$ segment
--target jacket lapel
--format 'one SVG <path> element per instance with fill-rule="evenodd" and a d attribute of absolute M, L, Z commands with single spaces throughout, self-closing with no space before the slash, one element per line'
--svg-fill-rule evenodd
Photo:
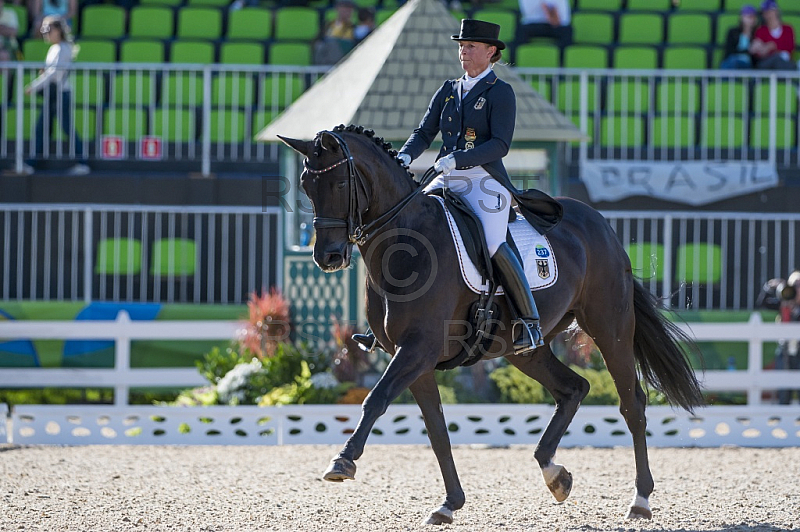
<path fill-rule="evenodd" d="M 477 99 L 478 96 L 487 90 L 496 83 L 497 79 L 496 75 L 493 71 L 488 74 L 467 94 L 462 103 L 464 110 L 468 106 L 473 105 L 473 101 Z"/>

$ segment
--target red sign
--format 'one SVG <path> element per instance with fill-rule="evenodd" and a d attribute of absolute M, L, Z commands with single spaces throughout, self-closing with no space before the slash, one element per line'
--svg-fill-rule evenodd
<path fill-rule="evenodd" d="M 122 159 L 124 156 L 124 147 L 125 145 L 122 137 L 118 136 L 104 136 L 102 139 L 102 157 L 105 159 Z"/>
<path fill-rule="evenodd" d="M 140 141 L 140 146 L 139 155 L 141 159 L 160 160 L 162 157 L 162 146 L 160 137 L 150 136 L 143 136 Z"/>

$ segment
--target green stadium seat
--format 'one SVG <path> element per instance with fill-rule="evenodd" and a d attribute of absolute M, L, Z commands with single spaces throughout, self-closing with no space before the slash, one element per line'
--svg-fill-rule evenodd
<path fill-rule="evenodd" d="M 728 113 L 733 112 L 740 113 L 744 113 L 748 111 L 748 96 L 749 90 L 746 78 L 745 80 L 725 80 L 711 81 L 707 84 L 703 100 L 703 106 L 710 113 Z"/>
<path fill-rule="evenodd" d="M 261 90 L 263 107 L 274 110 L 282 110 L 286 108 L 304 92 L 303 80 L 298 75 L 279 73 L 272 73 L 267 75 L 261 81 Z"/>
<path fill-rule="evenodd" d="M 678 10 L 683 11 L 695 11 L 716 12 L 721 11 L 722 0 L 688 0 L 680 3 L 677 7 Z"/>
<path fill-rule="evenodd" d="M 122 42 L 120 46 L 120 62 L 137 63 L 160 63 L 164 62 L 165 56 L 164 43 L 157 40 L 144 40 L 130 39 Z"/>
<path fill-rule="evenodd" d="M 175 41 L 172 45 L 170 51 L 170 62 L 175 63 L 200 64 L 209 64 L 214 62 L 214 46 L 211 42 L 185 40 L 187 41 Z"/>
<path fill-rule="evenodd" d="M 163 77 L 162 86 L 161 101 L 162 105 L 177 107 L 196 106 L 201 104 L 203 100 L 203 73 L 200 71 L 192 71 L 190 72 L 174 72 L 166 73 Z"/>
<path fill-rule="evenodd" d="M 120 107 L 105 110 L 103 118 L 103 135 L 109 135 L 120 136 L 129 141 L 136 141 L 147 133 L 146 122 L 146 110 L 132 107 Z"/>
<path fill-rule="evenodd" d="M 179 10 L 178 15 L 178 22 L 176 36 L 181 39 L 189 38 L 214 40 L 222 37 L 222 14 L 219 9 L 200 7 L 184 7 Z"/>
<path fill-rule="evenodd" d="M 45 62 L 48 50 L 50 45 L 42 40 L 30 38 L 21 43 L 21 47 L 24 58 L 25 61 L 43 63 Z"/>
<path fill-rule="evenodd" d="M 76 43 L 79 45 L 79 51 L 74 62 L 89 62 L 112 63 L 116 62 L 116 45 L 114 41 L 108 40 L 83 39 Z"/>
<path fill-rule="evenodd" d="M 768 116 L 758 115 L 751 120 L 750 139 L 750 143 L 751 147 L 765 149 L 769 148 L 769 136 L 770 132 Z M 796 147 L 796 129 L 791 119 L 783 117 L 776 117 L 776 147 L 779 149 L 790 149 Z"/>
<path fill-rule="evenodd" d="M 78 70 L 73 73 L 72 81 L 73 85 L 72 92 L 76 105 L 81 105 L 86 104 L 93 105 L 102 105 L 105 101 L 105 83 L 103 75 L 96 72 Z"/>
<path fill-rule="evenodd" d="M 132 38 L 159 38 L 165 39 L 173 37 L 174 25 L 174 15 L 172 9 L 164 6 L 136 6 L 131 9 L 130 14 L 129 31 L 128 36 Z"/>
<path fill-rule="evenodd" d="M 131 71 L 120 71 L 111 76 L 110 85 L 111 94 L 110 103 L 120 105 L 126 104 L 134 99 L 142 105 L 149 105 L 155 102 L 156 96 L 156 91 L 155 82 L 156 76 L 147 71 L 129 70 Z"/>
<path fill-rule="evenodd" d="M 578 44 L 598 44 L 607 45 L 614 41 L 614 21 L 613 16 L 609 13 L 599 13 L 577 12 L 572 17 L 572 24 L 573 28 L 574 42 Z"/>
<path fill-rule="evenodd" d="M 750 5 L 757 6 L 759 3 L 752 0 L 725 0 L 725 10 L 728 12 L 733 12 L 738 13 L 744 5 Z"/>
<path fill-rule="evenodd" d="M 551 78 L 544 76 L 535 76 L 528 81 L 530 85 L 536 93 L 549 102 L 553 103 L 552 94 L 552 87 Z"/>
<path fill-rule="evenodd" d="M 677 251 L 676 274 L 676 280 L 680 282 L 708 284 L 718 284 L 721 278 L 722 268 L 722 253 L 719 245 L 704 243 L 690 243 L 678 247 Z"/>
<path fill-rule="evenodd" d="M 594 141 L 597 137 L 595 131 L 595 123 L 593 115 L 589 115 L 587 118 L 587 131 L 583 132 L 586 133 L 590 140 L 589 141 L 590 143 Z M 579 129 L 581 129 L 580 120 L 580 113 L 574 113 L 570 115 L 571 122 Z M 572 141 L 571 144 L 579 144 L 581 141 Z"/>
<path fill-rule="evenodd" d="M 622 6 L 622 0 L 577 0 L 576 7 L 576 11 L 588 10 L 605 11 L 612 12 L 621 10 Z"/>
<path fill-rule="evenodd" d="M 673 115 L 657 116 L 652 120 L 652 128 L 650 136 L 651 144 L 657 148 L 662 147 L 673 148 L 677 147 L 684 148 L 692 147 L 696 144 L 695 123 L 694 117 L 682 115 L 677 116 Z"/>
<path fill-rule="evenodd" d="M 656 69 L 658 66 L 658 54 L 656 49 L 651 47 L 623 46 L 616 46 L 613 51 L 613 67 L 619 69 Z"/>
<path fill-rule="evenodd" d="M 515 41 L 515 35 L 517 24 L 517 11 L 510 11 L 490 9 L 480 9 L 473 12 L 473 17 L 483 21 L 494 23 L 500 25 L 500 32 L 499 39 L 507 43 Z"/>
<path fill-rule="evenodd" d="M 252 8 L 243 8 L 245 9 L 236 10 L 229 13 L 226 38 L 229 40 L 238 39 L 258 40 L 262 41 L 270 38 L 272 25 L 272 15 L 270 11 L 266 9 Z"/>
<path fill-rule="evenodd" d="M 18 138 L 16 128 L 17 113 L 15 106 L 8 106 L 5 111 L 2 122 L 0 124 L 0 138 L 4 138 L 10 141 L 16 141 Z M 26 105 L 23 108 L 22 138 L 27 141 L 34 137 L 35 124 L 39 114 L 37 109 L 32 114 L 30 106 Z"/>
<path fill-rule="evenodd" d="M 246 121 L 244 112 L 233 109 L 216 109 L 211 111 L 210 122 L 210 137 L 212 142 L 233 143 L 239 143 L 245 141 L 245 131 Z"/>
<path fill-rule="evenodd" d="M 187 5 L 193 7 L 200 6 L 204 6 L 220 8 L 224 8 L 228 7 L 232 3 L 228 0 L 187 0 Z"/>
<path fill-rule="evenodd" d="M 745 124 L 742 118 L 738 117 L 720 116 L 712 116 L 701 123 L 701 145 L 718 148 L 739 148 L 744 144 L 746 135 L 745 132 Z"/>
<path fill-rule="evenodd" d="M 606 116 L 602 118 L 601 124 L 600 137 L 601 145 L 613 147 L 636 147 L 645 145 L 645 134 L 644 119 L 638 116 Z"/>
<path fill-rule="evenodd" d="M 608 68 L 608 53 L 606 49 L 598 46 L 582 45 L 572 45 L 564 49 L 563 66 L 567 68 Z"/>
<path fill-rule="evenodd" d="M 245 73 L 235 73 L 222 71 L 217 74 L 212 83 L 212 105 L 222 105 L 228 107 L 252 107 L 255 100 L 255 84 L 253 75 Z"/>
<path fill-rule="evenodd" d="M 30 25 L 27 8 L 23 5 L 15 5 L 7 1 L 4 5 L 4 9 L 9 9 L 13 11 L 17 14 L 18 24 L 18 30 L 17 34 L 19 38 L 28 35 L 28 30 Z"/>
<path fill-rule="evenodd" d="M 528 43 L 517 46 L 515 53 L 515 60 L 516 66 L 521 67 L 556 68 L 561 67 L 560 62 L 561 51 L 557 46 L 550 44 Z"/>
<path fill-rule="evenodd" d="M 694 113 L 699 112 L 701 100 L 699 86 L 693 79 L 679 79 L 674 81 L 662 81 L 659 85 L 656 92 L 657 97 L 656 102 L 656 109 L 658 113 Z"/>
<path fill-rule="evenodd" d="M 275 43 L 269 47 L 269 64 L 278 65 L 296 65 L 307 66 L 311 65 L 311 59 L 312 55 L 310 43 Z"/>
<path fill-rule="evenodd" d="M 664 69 L 697 70 L 705 70 L 707 67 L 708 55 L 706 49 L 701 47 L 677 46 L 671 46 L 664 49 L 662 61 Z"/>
<path fill-rule="evenodd" d="M 719 13 L 716 18 L 716 24 L 715 22 L 716 32 L 715 43 L 724 46 L 726 42 L 728 31 L 732 28 L 737 26 L 739 17 L 738 13 Z"/>
<path fill-rule="evenodd" d="M 220 52 L 220 63 L 225 64 L 249 64 L 253 65 L 264 64 L 264 58 L 265 56 L 263 44 L 256 42 L 225 42 L 221 45 Z"/>
<path fill-rule="evenodd" d="M 176 7 L 182 5 L 184 2 L 184 0 L 139 0 L 139 3 L 143 5 L 160 5 Z"/>
<path fill-rule="evenodd" d="M 680 13 L 669 16 L 667 20 L 667 42 L 669 45 L 682 44 L 693 44 L 706 45 L 712 42 L 712 28 L 711 19 L 708 15 L 699 13 Z"/>
<path fill-rule="evenodd" d="M 252 122 L 252 126 L 251 130 L 256 134 L 269 124 L 273 119 L 275 117 L 275 113 L 271 111 L 257 111 L 253 113 Z"/>
<path fill-rule="evenodd" d="M 567 113 L 577 112 L 580 108 L 580 82 L 576 80 L 567 80 L 559 83 L 556 91 L 557 97 L 556 107 L 561 111 Z M 587 111 L 592 112 L 598 108 L 599 97 L 599 89 L 600 85 L 595 81 L 587 81 Z"/>
<path fill-rule="evenodd" d="M 776 105 L 778 117 L 787 113 L 795 114 L 797 110 L 798 97 L 797 88 L 791 81 L 779 78 L 777 82 L 776 91 Z M 764 114 L 768 114 L 770 105 L 770 83 L 768 79 L 764 78 L 757 81 L 753 94 L 753 111 Z"/>
<path fill-rule="evenodd" d="M 619 25 L 619 36 L 618 43 L 626 45 L 631 44 L 661 44 L 664 40 L 663 20 L 661 14 L 649 13 L 639 13 L 633 14 L 629 13 L 621 15 Z"/>
<path fill-rule="evenodd" d="M 95 273 L 101 275 L 120 275 L 137 274 L 141 272 L 142 256 L 142 248 L 141 243 L 138 239 L 118 238 L 106 238 L 98 241 L 95 263 Z"/>
<path fill-rule="evenodd" d="M 627 78 L 625 81 L 609 81 L 607 85 L 605 110 L 609 113 L 629 112 L 646 113 L 650 107 L 650 89 L 648 79 Z"/>
<path fill-rule="evenodd" d="M 90 37 L 113 38 L 122 38 L 125 34 L 125 30 L 126 12 L 124 8 L 115 5 L 100 4 L 96 5 L 90 5 L 83 8 L 80 29 L 80 36 L 83 38 Z"/>
<path fill-rule="evenodd" d="M 276 11 L 275 18 L 275 31 L 274 38 L 278 40 L 289 40 L 310 41 L 317 37 L 320 31 L 320 20 L 318 10 L 305 7 L 285 7 Z"/>
<path fill-rule="evenodd" d="M 84 142 L 88 140 L 94 140 L 97 133 L 97 112 L 93 109 L 86 109 L 82 107 L 77 107 L 73 116 L 75 120 L 75 130 Z M 58 142 L 67 141 L 68 139 L 61 127 L 61 123 L 56 117 L 56 122 L 53 128 L 53 138 Z"/>
<path fill-rule="evenodd" d="M 170 239 L 161 239 L 154 242 L 152 249 L 152 260 L 150 270 L 150 274 L 158 277 L 175 276 L 190 276 L 195 275 L 198 258 L 195 241 L 188 239 L 172 238 Z"/>
<path fill-rule="evenodd" d="M 672 5 L 671 0 L 627 0 L 627 9 L 630 11 L 650 11 L 667 12 L 672 9 Z"/>
<path fill-rule="evenodd" d="M 665 259 L 664 247 L 661 243 L 643 242 L 641 243 L 631 243 L 625 246 L 628 255 L 630 259 L 633 275 L 638 278 L 645 281 L 654 280 L 658 282 L 663 281 L 664 277 Z"/>
<path fill-rule="evenodd" d="M 185 108 L 174 108 L 156 108 L 153 113 L 151 128 L 153 135 L 157 136 L 168 142 L 193 142 L 197 137 L 196 119 L 194 110 Z"/>

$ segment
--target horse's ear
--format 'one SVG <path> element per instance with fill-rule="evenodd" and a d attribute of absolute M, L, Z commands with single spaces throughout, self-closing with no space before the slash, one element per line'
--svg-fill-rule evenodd
<path fill-rule="evenodd" d="M 329 151 L 335 152 L 339 150 L 339 143 L 337 139 L 331 134 L 327 132 L 322 132 L 320 136 L 320 140 L 323 148 Z"/>
<path fill-rule="evenodd" d="M 312 142 L 289 138 L 278 135 L 278 138 L 288 146 L 299 153 L 307 157 L 313 146 Z"/>

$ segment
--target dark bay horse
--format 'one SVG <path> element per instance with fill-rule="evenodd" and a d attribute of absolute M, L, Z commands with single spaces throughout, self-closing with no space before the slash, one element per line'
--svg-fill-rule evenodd
<path fill-rule="evenodd" d="M 460 354 L 467 311 L 477 296 L 466 287 L 459 273 L 458 259 L 443 210 L 437 200 L 419 193 L 419 187 L 389 144 L 360 127 L 341 127 L 318 133 L 314 141 L 281 139 L 306 158 L 301 183 L 314 208 L 316 235 L 312 258 L 323 271 L 332 272 L 349 266 L 353 244 L 358 245 L 365 262 L 367 275 L 366 300 L 368 321 L 379 343 L 393 356 L 385 371 L 364 402 L 358 426 L 323 475 L 330 482 L 355 478 L 356 464 L 374 424 L 400 392 L 409 387 L 420 408 L 445 483 L 446 501 L 426 521 L 432 524 L 452 523 L 452 513 L 462 507 L 466 500 L 457 475 L 433 369 L 437 364 Z M 543 385 L 555 397 L 556 409 L 534 452 L 546 483 L 558 502 L 568 498 L 573 478 L 564 466 L 553 463 L 556 448 L 588 390 L 589 383 L 557 359 L 548 344 L 574 321 L 593 338 L 615 383 L 620 399 L 620 410 L 633 437 L 636 471 L 635 496 L 627 517 L 651 517 L 648 499 L 654 487 L 646 447 L 645 397 L 636 366 L 646 382 L 662 392 L 671 404 L 690 410 L 703 403 L 699 384 L 678 341 L 689 340 L 657 311 L 657 301 L 632 275 L 630 261 L 613 229 L 597 211 L 574 199 L 558 198 L 563 205 L 563 220 L 546 234 L 558 258 L 559 276 L 554 286 L 535 292 L 546 344 L 527 357 L 513 355 L 509 309 L 504 297 L 499 297 L 501 325 L 484 357 L 506 356 L 509 362 Z"/>

